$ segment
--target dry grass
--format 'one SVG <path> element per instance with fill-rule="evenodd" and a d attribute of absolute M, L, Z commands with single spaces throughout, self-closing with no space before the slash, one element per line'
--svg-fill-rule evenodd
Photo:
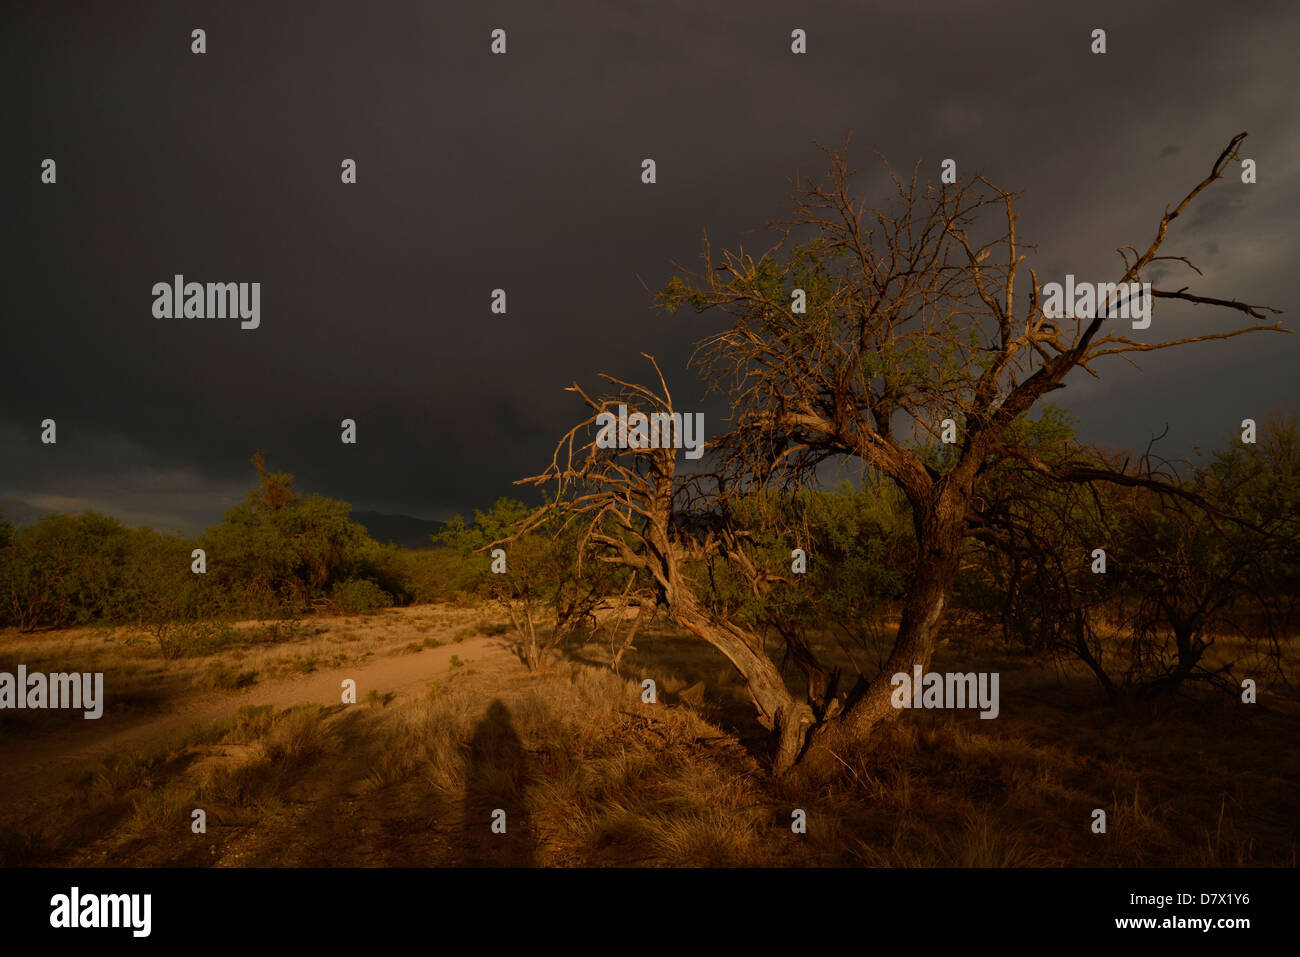
<path fill-rule="evenodd" d="M 195 729 L 166 754 L 120 757 L 81 779 L 22 826 L 0 831 L 0 863 L 327 864 L 613 866 L 1295 866 L 1297 842 L 1294 803 L 1300 756 L 1277 743 L 1294 739 L 1300 715 L 1288 699 L 1252 707 L 1195 696 L 1122 712 L 1106 708 L 1089 676 L 1048 667 L 1029 656 L 960 638 L 943 647 L 936 670 L 994 669 L 1002 673 L 1000 718 L 984 722 L 973 712 L 910 712 L 864 753 L 844 756 L 840 778 L 811 791 L 773 780 L 766 770 L 765 741 L 739 683 L 719 656 L 660 623 L 644 631 L 618 676 L 602 665 L 600 645 L 574 648 L 548 670 L 453 668 L 423 696 L 396 698 L 377 690 L 359 708 L 245 709 L 219 725 Z M 441 609 L 342 621 L 326 634 L 303 638 L 291 649 L 303 659 L 349 654 L 419 653 L 433 632 L 454 642 L 459 628 L 479 635 L 492 626 Z M 262 674 L 273 651 L 246 650 L 215 663 Z M 509 838 L 490 836 L 485 813 L 494 807 L 508 810 Z M 191 835 L 191 811 L 207 810 L 209 834 Z M 656 679 L 660 703 L 642 704 L 641 679 Z M 791 832 L 793 810 L 806 811 L 807 834 Z M 1107 812 L 1106 834 L 1091 832 L 1095 808 Z"/>
<path fill-rule="evenodd" d="M 195 862 L 179 836 L 191 834 L 192 812 L 199 807 L 207 813 L 209 823 L 255 823 L 264 811 L 281 806 L 284 792 L 325 749 L 324 708 L 312 704 L 276 714 L 269 706 L 242 709 L 235 718 L 212 726 L 192 729 L 177 748 L 154 754 L 134 754 L 112 757 L 95 770 L 69 779 L 71 793 L 60 802 L 47 805 L 20 830 L 0 831 L 0 866 L 86 862 L 88 855 L 102 863 L 160 863 L 160 859 L 179 864 Z"/>
<path fill-rule="evenodd" d="M 251 752 L 234 764 L 220 763 L 206 771 L 198 791 L 199 798 L 216 805 L 218 809 L 241 809 L 279 798 L 298 773 L 326 750 L 326 742 L 322 724 L 323 708 L 317 704 L 289 709 L 264 724 L 257 718 L 221 737 L 220 742 L 234 738 L 252 742 Z"/>

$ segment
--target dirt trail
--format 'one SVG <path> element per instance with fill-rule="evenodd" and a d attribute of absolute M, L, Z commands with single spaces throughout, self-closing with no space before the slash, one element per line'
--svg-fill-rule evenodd
<path fill-rule="evenodd" d="M 0 821 L 25 814 L 52 788 L 61 788 L 69 774 L 92 769 L 114 755 L 162 750 L 171 745 L 195 724 L 206 725 L 234 716 L 242 706 L 271 704 L 279 710 L 305 703 L 338 704 L 343 679 L 355 679 L 358 706 L 364 706 L 366 695 L 372 690 L 401 697 L 423 694 L 429 681 L 449 672 L 453 655 L 471 660 L 476 668 L 508 663 L 512 656 L 499 638 L 480 637 L 428 650 L 313 672 L 304 676 L 261 683 L 242 691 L 221 694 L 210 693 L 181 699 L 163 713 L 146 716 L 119 717 L 115 724 L 110 713 L 95 721 L 87 721 L 57 735 L 4 741 L 0 754 Z"/>

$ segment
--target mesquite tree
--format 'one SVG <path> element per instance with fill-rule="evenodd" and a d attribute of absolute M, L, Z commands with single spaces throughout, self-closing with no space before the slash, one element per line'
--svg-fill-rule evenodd
<path fill-rule="evenodd" d="M 610 379 L 620 391 L 595 399 L 573 385 L 593 414 L 567 434 L 550 468 L 529 481 L 558 484 L 559 499 L 547 508 L 587 522 L 582 542 L 601 559 L 645 571 L 657 599 L 674 619 L 725 654 L 746 680 L 761 721 L 774 733 L 778 773 L 798 764 L 816 776 L 835 767 L 840 751 L 870 738 L 874 730 L 892 717 L 890 676 L 930 665 L 983 478 L 1006 460 L 1055 482 L 1110 482 L 1183 494 L 1177 486 L 1137 465 L 1115 467 L 1042 455 L 1023 440 L 1017 423 L 1076 368 L 1096 375 L 1100 360 L 1272 329 L 1265 306 L 1152 287 L 1153 300 L 1179 300 L 1240 312 L 1254 322 L 1206 335 L 1133 338 L 1113 296 L 1069 319 L 1048 308 L 1036 272 L 1023 284 L 1024 245 L 1017 239 L 1014 196 L 980 177 L 954 184 L 927 185 L 889 173 L 894 191 L 882 205 L 870 210 L 851 194 L 852 171 L 841 152 L 828 151 L 831 172 L 825 181 L 796 180 L 791 217 L 770 225 L 778 241 L 759 256 L 727 250 L 717 259 L 706 241 L 702 270 L 673 278 L 657 299 L 660 307 L 725 311 L 731 324 L 701 342 L 694 364 L 731 406 L 730 429 L 712 442 L 711 469 L 679 476 L 674 449 L 610 449 L 587 440 L 598 416 L 621 403 L 648 414 L 675 412 L 662 375 L 656 389 Z M 782 585 L 777 574 L 756 566 L 745 529 L 736 525 L 728 501 L 768 489 L 812 487 L 825 463 L 854 461 L 897 485 L 910 507 L 916 549 L 893 648 L 880 673 L 860 676 L 838 707 L 818 714 L 790 693 L 757 635 L 708 607 L 687 570 L 694 563 L 720 557 L 749 578 L 756 593 Z M 1244 133 L 1232 138 L 1205 178 L 1163 215 L 1146 249 L 1122 246 L 1118 290 L 1143 281 L 1144 271 L 1162 260 L 1194 267 L 1185 257 L 1161 254 L 1170 224 L 1237 159 Z M 932 447 L 945 431 L 957 439 L 936 456 Z"/>

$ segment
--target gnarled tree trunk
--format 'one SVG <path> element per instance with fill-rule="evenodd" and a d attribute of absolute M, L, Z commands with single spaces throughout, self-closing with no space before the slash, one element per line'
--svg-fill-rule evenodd
<path fill-rule="evenodd" d="M 869 682 L 855 690 L 843 712 L 815 728 L 808 737 L 807 748 L 798 763 L 798 775 L 808 781 L 823 780 L 842 766 L 844 752 L 863 746 L 883 726 L 899 716 L 899 710 L 893 706 L 891 680 L 896 673 L 911 674 L 914 665 L 928 670 L 939 640 L 943 617 L 955 581 L 964 529 L 964 506 L 959 495 L 944 495 L 936 506 L 918 505 L 915 510 L 918 551 L 914 575 L 906 597 L 896 639 L 890 655 L 880 672 Z"/>
<path fill-rule="evenodd" d="M 708 612 L 688 590 L 678 588 L 668 601 L 669 612 L 675 621 L 716 648 L 727 657 L 743 678 L 757 712 L 760 724 L 773 733 L 774 771 L 780 775 L 793 766 L 802 750 L 807 732 L 814 719 L 811 707 L 794 699 L 774 663 L 761 649 L 757 637 L 733 624 L 722 621 Z"/>

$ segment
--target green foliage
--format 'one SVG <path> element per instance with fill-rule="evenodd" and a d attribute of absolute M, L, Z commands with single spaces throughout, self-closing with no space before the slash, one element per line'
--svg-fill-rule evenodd
<path fill-rule="evenodd" d="M 254 457 L 260 480 L 259 487 L 249 492 L 244 502 L 231 509 L 223 523 L 208 530 L 200 541 L 210 558 L 206 581 L 223 602 L 239 595 L 240 611 L 264 617 L 296 613 L 317 600 L 332 597 L 335 586 L 352 579 L 363 579 L 373 574 L 386 555 L 382 547 L 370 539 L 363 526 L 350 520 L 350 504 L 316 495 L 301 497 L 293 488 L 293 478 L 285 473 L 268 473 L 259 455 Z M 384 592 L 378 585 L 367 601 Z"/>
<path fill-rule="evenodd" d="M 957 593 L 961 602 L 999 621 L 1004 635 L 1034 648 L 1078 658 L 1091 668 L 1112 700 L 1129 691 L 1139 696 L 1177 688 L 1189 680 L 1232 686 L 1233 662 L 1210 661 L 1207 652 L 1229 635 L 1250 655 L 1252 673 L 1278 666 L 1280 640 L 1300 625 L 1300 546 L 1300 431 L 1293 416 L 1276 418 L 1261 429 L 1258 446 L 1235 442 L 1211 455 L 1208 464 L 1177 484 L 1184 496 L 1101 483 L 1061 485 L 1029 472 L 1003 468 L 988 478 L 980 529 Z M 1088 454 L 1063 439 L 1060 420 L 1037 425 L 1038 457 Z M 1095 548 L 1106 550 L 1106 574 L 1092 573 Z M 1187 496 L 1208 504 L 1209 514 Z"/>
<path fill-rule="evenodd" d="M 773 628 L 787 638 L 832 630 L 856 644 L 866 643 L 888 605 L 901 596 L 913 557 L 914 547 L 907 505 L 899 493 L 886 482 L 869 481 L 857 488 L 846 481 L 833 491 L 804 490 L 795 495 L 773 495 L 743 500 L 735 505 L 736 519 L 748 530 L 753 562 L 768 574 L 771 588 L 756 594 L 747 577 L 736 574 L 728 561 L 714 561 L 708 571 L 715 611 L 724 616 L 737 615 L 751 628 Z M 792 550 L 802 548 L 808 558 L 806 573 L 792 572 Z"/>
<path fill-rule="evenodd" d="M 334 585 L 362 571 L 364 549 L 369 539 L 362 525 L 349 521 L 350 505 L 314 495 L 307 498 L 293 498 L 270 510 L 248 501 L 231 509 L 223 523 L 208 530 L 201 541 L 209 556 L 208 579 L 220 593 L 230 594 L 240 589 L 248 597 L 252 610 L 268 612 L 305 607 L 312 599 L 327 596 Z"/>
<path fill-rule="evenodd" d="M 1186 509 L 1164 509 L 1131 524 L 1141 535 L 1140 543 L 1147 561 L 1131 575 L 1143 597 L 1142 618 L 1167 631 L 1179 645 L 1177 650 L 1180 663 L 1202 651 L 1219 635 L 1238 634 L 1250 644 L 1273 643 L 1294 633 L 1300 624 L 1300 423 L 1295 410 L 1261 422 L 1257 443 L 1246 445 L 1236 435 L 1228 446 L 1216 451 L 1187 485 L 1222 514 L 1239 518 L 1210 521 Z"/>
<path fill-rule="evenodd" d="M 19 531 L 0 522 L 0 623 L 26 630 L 93 623 L 132 623 L 151 628 L 167 656 L 201 653 L 214 645 L 224 626 L 199 624 L 234 617 L 274 618 L 296 615 L 315 602 L 336 599 L 341 588 L 344 601 L 357 611 L 391 604 L 395 594 L 410 595 L 401 584 L 403 569 L 396 549 L 376 544 L 361 525 L 351 521 L 349 504 L 315 495 L 303 497 L 294 492 L 292 475 L 268 472 L 260 455 L 254 457 L 260 484 L 216 526 L 194 541 L 144 528 L 130 528 L 98 513 L 48 515 Z M 195 547 L 206 550 L 206 574 L 193 574 L 191 552 Z"/>
<path fill-rule="evenodd" d="M 581 564 L 577 529 L 552 521 L 535 528 L 528 535 L 505 543 L 535 510 L 516 500 L 501 498 L 488 512 L 476 511 L 472 526 L 457 515 L 437 538 L 454 558 L 454 587 L 480 598 L 492 600 L 508 612 L 519 640 L 519 655 L 531 667 L 539 666 L 547 650 L 570 629 L 580 627 L 597 601 L 618 589 L 616 580 L 628 577 L 607 566 L 595 563 Z M 489 547 L 495 544 L 506 551 L 506 573 L 493 573 Z"/>
<path fill-rule="evenodd" d="M 1274 415 L 1260 425 L 1257 444 L 1245 445 L 1236 434 L 1227 447 L 1214 452 L 1198 477 L 1198 487 L 1224 509 L 1248 521 L 1262 532 L 1260 561 L 1264 563 L 1260 570 L 1278 577 L 1279 590 L 1300 595 L 1300 583 L 1295 576 L 1300 567 L 1300 409 L 1289 413 Z"/>
<path fill-rule="evenodd" d="M 392 605 L 392 597 L 374 582 L 363 579 L 350 579 L 335 584 L 332 594 L 333 601 L 343 611 L 351 613 L 369 612 Z"/>
<path fill-rule="evenodd" d="M 40 627 L 61 627 L 99 621 L 143 620 L 152 605 L 177 592 L 188 568 L 188 549 L 184 540 L 145 529 L 131 529 L 114 519 L 90 511 L 80 515 L 48 514 L 32 525 L 10 534 L 0 553 L 0 622 L 28 630 Z"/>
<path fill-rule="evenodd" d="M 417 550 L 404 549 L 393 546 L 377 546 L 388 551 L 372 568 L 371 577 L 404 602 L 425 603 L 441 601 L 464 602 L 473 600 L 474 596 L 469 584 L 474 574 L 473 567 L 462 553 L 445 547 Z"/>

